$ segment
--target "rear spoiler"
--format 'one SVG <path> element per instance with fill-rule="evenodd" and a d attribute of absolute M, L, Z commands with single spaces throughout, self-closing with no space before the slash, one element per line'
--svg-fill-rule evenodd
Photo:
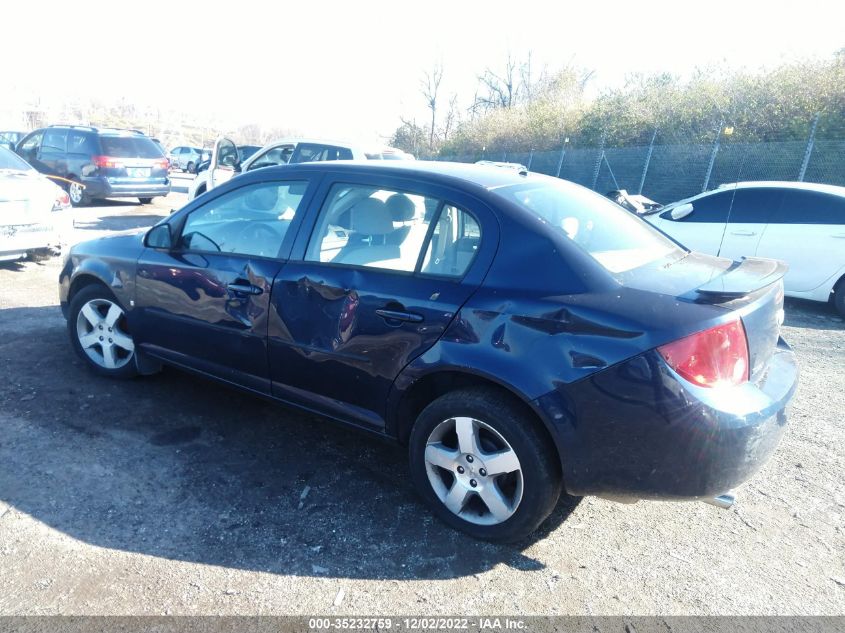
<path fill-rule="evenodd" d="M 743 296 L 780 280 L 789 269 L 785 262 L 779 260 L 751 257 L 747 257 L 737 262 L 723 274 L 699 287 L 696 292 L 703 295 L 729 297 L 736 297 Z"/>

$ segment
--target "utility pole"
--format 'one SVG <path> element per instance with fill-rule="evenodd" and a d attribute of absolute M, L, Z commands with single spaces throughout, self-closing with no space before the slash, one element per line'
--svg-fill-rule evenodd
<path fill-rule="evenodd" d="M 819 120 L 819 114 L 817 113 L 814 119 L 808 141 L 798 178 L 798 182 L 803 182 L 809 162 L 814 146 L 814 140 L 816 132 L 818 120 Z"/>

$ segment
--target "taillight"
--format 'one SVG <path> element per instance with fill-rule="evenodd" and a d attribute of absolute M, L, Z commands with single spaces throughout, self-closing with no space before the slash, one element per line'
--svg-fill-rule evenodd
<path fill-rule="evenodd" d="M 154 167 L 159 168 L 166 170 L 169 170 L 170 166 L 170 161 L 166 158 L 162 158 L 154 162 Z"/>
<path fill-rule="evenodd" d="M 747 340 L 744 328 L 740 319 L 692 335 L 656 348 L 671 368 L 691 383 L 704 387 L 734 386 L 747 381 L 749 376 L 749 357 Z"/>
<path fill-rule="evenodd" d="M 93 156 L 92 161 L 97 167 L 104 168 L 123 168 L 123 163 L 118 159 L 113 157 L 105 156 Z"/>

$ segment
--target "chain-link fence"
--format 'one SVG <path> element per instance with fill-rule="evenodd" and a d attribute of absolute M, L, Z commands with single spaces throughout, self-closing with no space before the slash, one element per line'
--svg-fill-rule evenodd
<path fill-rule="evenodd" d="M 650 144 L 641 146 L 576 148 L 564 143 L 558 148 L 525 152 L 491 151 L 455 156 L 440 156 L 439 160 L 466 162 L 488 160 L 520 163 L 533 171 L 570 180 L 602 193 L 615 189 L 626 189 L 630 193 L 640 193 L 661 203 L 675 201 L 727 183 L 754 180 L 804 181 L 845 186 L 845 140 L 816 140 L 812 132 L 806 141 L 776 141 L 752 143 L 730 142 L 730 138 L 722 133 L 710 144 L 660 143 L 655 134 Z"/>

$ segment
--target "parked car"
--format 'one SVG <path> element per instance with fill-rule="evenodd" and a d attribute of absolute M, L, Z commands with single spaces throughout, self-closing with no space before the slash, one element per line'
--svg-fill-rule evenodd
<path fill-rule="evenodd" d="M 531 533 L 553 510 L 561 492 L 627 499 L 704 499 L 712 501 L 751 476 L 774 451 L 786 426 L 786 408 L 798 382 L 794 355 L 780 337 L 783 263 L 754 257 L 741 262 L 690 252 L 600 195 L 560 179 L 497 168 L 436 162 L 364 161 L 300 164 L 249 171 L 196 199 L 145 233 L 91 241 L 75 246 L 60 276 L 60 299 L 73 347 L 90 369 L 103 376 L 127 378 L 173 364 L 406 444 L 412 480 L 435 513 L 448 524 L 481 539 L 513 540 Z"/>
<path fill-rule="evenodd" d="M 177 146 L 172 149 L 168 155 L 172 168 L 181 170 L 190 173 L 194 173 L 197 165 L 204 160 L 203 153 L 210 151 L 195 147 L 185 146 Z"/>
<path fill-rule="evenodd" d="M 150 138 L 139 131 L 69 125 L 55 125 L 36 130 L 24 137 L 16 147 L 16 152 L 40 172 L 62 183 L 66 187 L 72 206 L 82 206 L 94 199 L 117 197 L 137 197 L 142 204 L 149 204 L 155 196 L 166 196 L 171 189 L 168 176 L 169 162 L 160 149 Z"/>
<path fill-rule="evenodd" d="M 733 184 L 667 205 L 647 217 L 650 222 L 689 248 L 705 253 L 736 259 L 746 256 L 757 256 L 781 259 L 790 266 L 784 279 L 785 295 L 816 301 L 831 301 L 845 318 L 845 187 L 809 183 L 764 181 Z"/>
<path fill-rule="evenodd" d="M 237 146 L 239 161 L 241 165 L 250 157 L 259 150 L 262 148 L 260 146 L 250 145 L 241 145 Z M 198 164 L 194 172 L 198 174 L 201 172 L 207 170 L 210 163 L 210 154 L 207 159 L 204 157 L 203 161 Z"/>
<path fill-rule="evenodd" d="M 415 160 L 415 156 L 400 149 L 386 146 L 366 151 L 366 158 L 370 160 Z"/>
<path fill-rule="evenodd" d="M 22 258 L 35 251 L 57 245 L 58 241 L 53 212 L 63 210 L 69 206 L 68 194 L 61 188 L 39 173 L 21 158 L 4 147 L 0 147 L 0 261 L 8 261 Z"/>
<path fill-rule="evenodd" d="M 22 131 L 0 130 L 0 144 L 12 150 L 17 144 L 27 133 Z"/>
<path fill-rule="evenodd" d="M 282 139 L 269 143 L 252 154 L 242 162 L 238 148 L 230 139 L 222 138 L 215 143 L 208 168 L 197 176 L 189 187 L 188 198 L 192 199 L 228 180 L 238 173 L 251 171 L 265 167 L 316 161 L 366 159 L 366 152 L 360 148 L 344 142 L 297 138 Z"/>

